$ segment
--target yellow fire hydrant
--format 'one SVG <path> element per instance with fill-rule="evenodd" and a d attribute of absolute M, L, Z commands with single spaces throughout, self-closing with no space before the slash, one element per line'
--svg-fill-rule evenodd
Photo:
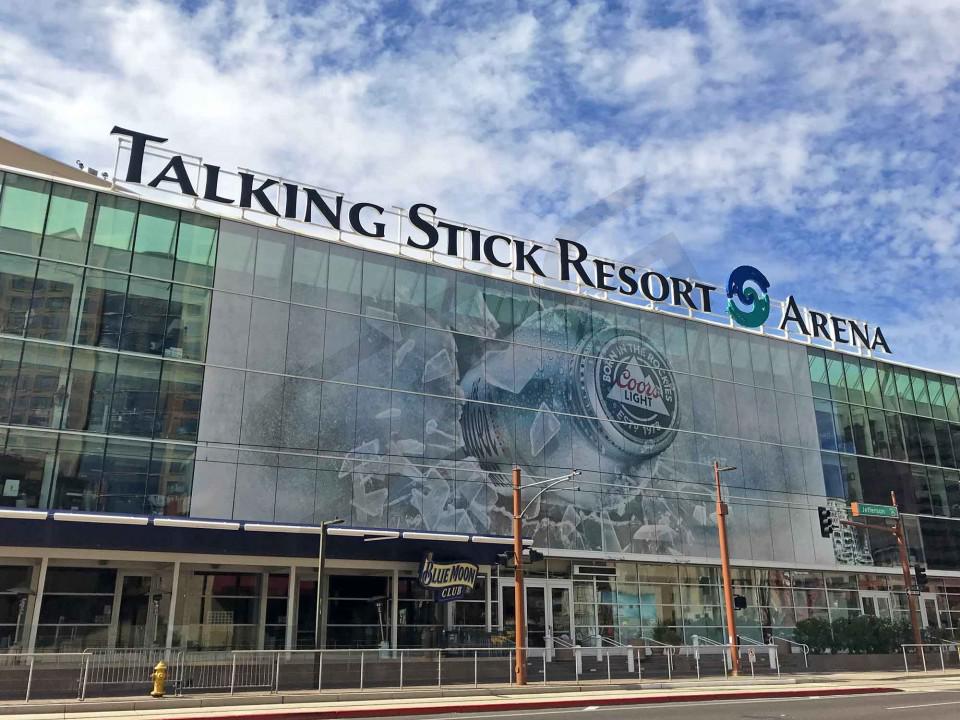
<path fill-rule="evenodd" d="M 163 697 L 165 693 L 165 687 L 167 672 L 167 667 L 164 661 L 161 660 L 155 667 L 154 671 L 151 676 L 153 683 L 153 688 L 150 694 L 152 697 L 157 698 Z"/>

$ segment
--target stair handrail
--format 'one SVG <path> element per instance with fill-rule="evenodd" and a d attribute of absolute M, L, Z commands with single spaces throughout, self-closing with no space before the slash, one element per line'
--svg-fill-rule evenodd
<path fill-rule="evenodd" d="M 725 644 L 704 636 L 694 635 L 693 637 L 700 643 L 704 643 L 708 645 L 723 647 L 729 647 Z M 698 644 L 695 641 L 694 645 Z"/>
<path fill-rule="evenodd" d="M 545 637 L 550 640 L 553 644 L 555 646 L 562 649 L 575 649 L 576 645 L 572 641 L 565 640 L 559 637 L 550 635 L 546 635 Z"/>
<path fill-rule="evenodd" d="M 656 639 L 641 635 L 636 637 L 637 640 L 643 641 L 647 643 L 651 643 L 656 646 L 660 647 L 669 648 L 677 648 L 678 646 L 660 641 L 656 640 Z"/>
<path fill-rule="evenodd" d="M 804 659 L 805 668 L 809 668 L 808 657 L 810 649 L 809 645 L 781 636 L 771 635 L 771 641 L 780 641 L 792 646 L 798 647 L 801 649 Z"/>
<path fill-rule="evenodd" d="M 617 647 L 622 648 L 628 646 L 604 635 L 595 634 L 587 637 L 595 639 L 601 639 L 601 644 L 605 643 L 613 647 Z"/>

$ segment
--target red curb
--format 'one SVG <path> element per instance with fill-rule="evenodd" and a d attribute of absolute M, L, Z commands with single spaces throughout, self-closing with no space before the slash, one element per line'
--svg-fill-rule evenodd
<path fill-rule="evenodd" d="M 661 695 L 636 697 L 548 699 L 526 701 L 514 700 L 510 701 L 437 706 L 374 707 L 306 710 L 263 713 L 254 712 L 195 716 L 179 716 L 176 720 L 231 720 L 243 718 L 265 718 L 280 720 L 322 720 L 326 718 L 365 718 L 474 713 L 585 707 L 590 706 L 618 706 L 664 704 L 724 700 L 741 700 L 861 695 L 903 692 L 899 688 L 881 687 L 863 687 L 859 688 L 832 688 L 774 691 L 715 692 L 678 695 Z"/>

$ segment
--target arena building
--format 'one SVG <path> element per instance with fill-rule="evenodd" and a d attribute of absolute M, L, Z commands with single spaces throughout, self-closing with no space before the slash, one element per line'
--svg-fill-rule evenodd
<path fill-rule="evenodd" d="M 801 299 L 770 300 L 767 279 L 754 268 L 717 268 L 726 288 L 588 256 L 584 244 L 561 238 L 537 243 L 444 219 L 426 203 L 404 210 L 347 200 L 343 194 L 250 170 L 230 172 L 168 149 L 164 139 L 117 128 L 119 147 L 111 181 L 3 141 L 0 148 L 0 649 L 66 651 L 101 647 L 254 648 L 490 646 L 509 642 L 513 632 L 513 574 L 502 563 L 511 542 L 511 469 L 519 466 L 525 483 L 570 477 L 534 500 L 524 520 L 524 536 L 544 557 L 526 568 L 527 644 L 550 649 L 556 637 L 586 645 L 723 636 L 712 463 L 723 463 L 735 588 L 748 602 L 737 614 L 740 634 L 754 638 L 789 637 L 799 619 L 867 614 L 903 619 L 908 596 L 890 535 L 840 527 L 822 538 L 817 507 L 844 518 L 852 501 L 889 505 L 894 490 L 904 520 L 912 562 L 926 567 L 931 581 L 919 598 L 927 632 L 953 638 L 960 628 L 960 413 L 957 376 L 896 363 L 897 340 L 872 323 L 807 310 Z"/>

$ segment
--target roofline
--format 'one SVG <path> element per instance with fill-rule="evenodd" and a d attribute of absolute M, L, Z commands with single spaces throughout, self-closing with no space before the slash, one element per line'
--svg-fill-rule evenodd
<path fill-rule="evenodd" d="M 534 282 L 526 286 L 549 290 L 573 296 L 605 302 L 618 307 L 624 307 L 647 313 L 700 323 L 709 327 L 720 328 L 742 333 L 748 336 L 765 338 L 807 348 L 833 352 L 879 363 L 951 377 L 960 384 L 960 375 L 952 372 L 880 357 L 874 354 L 863 354 L 831 345 L 816 343 L 810 338 L 806 341 L 791 337 L 784 337 L 764 332 L 762 326 L 760 332 L 738 326 L 730 322 L 717 322 L 706 318 L 643 306 L 606 297 L 579 293 L 563 288 Z M 273 229 L 293 235 L 335 244 L 339 244 L 390 257 L 400 257 L 429 266 L 428 262 L 416 257 L 404 255 L 399 251 L 403 246 L 397 245 L 398 253 L 389 253 L 362 244 L 309 235 L 277 224 L 267 225 L 241 217 L 233 217 L 214 213 L 193 206 L 188 211 L 218 219 L 230 221 L 257 228 Z M 113 194 L 180 210 L 188 209 L 181 205 L 144 197 L 118 186 L 114 180 L 109 187 L 61 177 L 0 163 L 0 170 L 34 177 L 63 184 L 87 188 L 102 193 Z M 497 279 L 524 287 L 525 283 L 491 274 L 478 272 L 466 267 L 453 267 L 443 264 L 443 268 L 480 277 Z M 338 235 L 353 235 L 340 231 Z M 99 178 L 90 177 L 94 180 L 101 182 Z"/>

